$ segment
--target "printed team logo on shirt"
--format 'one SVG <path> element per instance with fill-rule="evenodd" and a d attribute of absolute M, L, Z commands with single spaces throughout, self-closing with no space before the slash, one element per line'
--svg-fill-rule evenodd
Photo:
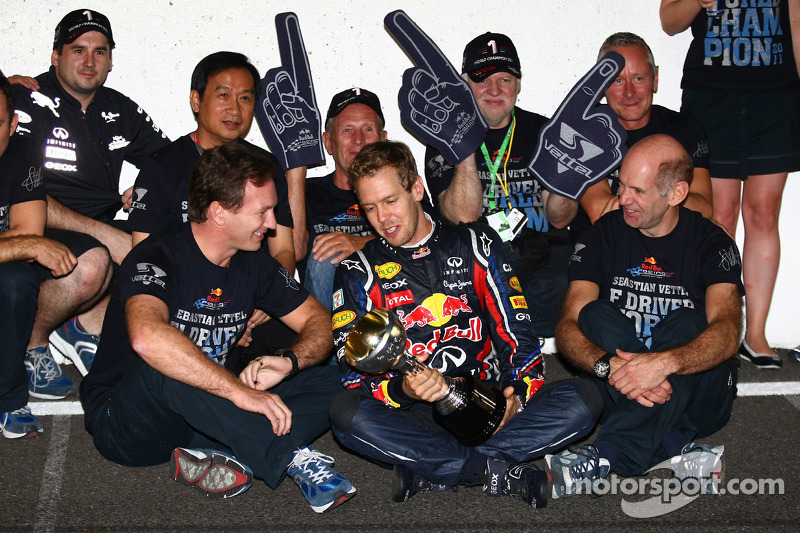
<path fill-rule="evenodd" d="M 230 300 L 223 301 L 222 296 L 223 292 L 221 288 L 215 288 L 210 291 L 209 295 L 204 298 L 199 299 L 193 304 L 195 308 L 200 309 L 216 310 L 225 308 L 230 302 Z"/>
<path fill-rule="evenodd" d="M 42 167 L 29 167 L 28 171 L 28 175 L 26 179 L 22 182 L 22 185 L 26 190 L 31 191 L 40 187 L 43 185 L 43 171 Z"/>
<path fill-rule="evenodd" d="M 381 265 L 376 265 L 374 268 L 379 277 L 386 279 L 390 279 L 402 270 L 402 266 L 395 262 L 389 262 Z"/>
<path fill-rule="evenodd" d="M 131 209 L 135 209 L 146 210 L 146 204 L 142 202 L 143 198 L 147 194 L 148 190 L 140 187 L 133 188 L 133 198 L 131 202 Z"/>
<path fill-rule="evenodd" d="M 635 277 L 639 276 L 657 278 L 668 278 L 673 276 L 675 272 L 665 272 L 661 266 L 659 266 L 655 257 L 647 257 L 642 261 L 641 265 L 627 269 L 631 276 Z"/>
<path fill-rule="evenodd" d="M 130 143 L 128 140 L 121 136 L 114 136 L 108 146 L 109 151 L 112 151 L 123 148 L 129 145 Z"/>
<path fill-rule="evenodd" d="M 514 289 L 520 292 L 522 292 L 522 288 L 520 283 L 517 277 L 515 276 L 509 280 L 509 285 Z"/>
<path fill-rule="evenodd" d="M 57 111 L 57 109 L 60 105 L 60 98 L 56 97 L 54 100 L 47 96 L 37 91 L 33 91 L 30 96 L 33 104 L 40 106 L 40 107 L 50 109 L 53 113 L 55 117 L 60 117 L 60 115 Z"/>
<path fill-rule="evenodd" d="M 512 296 L 508 299 L 512 305 L 513 309 L 528 309 L 527 302 L 524 296 Z"/>
<path fill-rule="evenodd" d="M 152 283 L 164 288 L 166 284 L 163 280 L 159 279 L 167 276 L 166 272 L 157 266 L 150 263 L 137 263 L 137 270 L 140 273 L 132 277 L 132 282 L 141 283 L 144 285 L 149 285 Z"/>
<path fill-rule="evenodd" d="M 332 320 L 332 329 L 336 329 L 344 326 L 353 321 L 357 317 L 353 311 L 343 311 L 333 315 Z"/>
<path fill-rule="evenodd" d="M 345 212 L 340 214 L 333 217 L 328 221 L 332 222 L 342 223 L 345 222 L 360 222 L 364 220 L 364 216 L 358 203 L 356 203 L 347 208 Z"/>
<path fill-rule="evenodd" d="M 107 123 L 111 123 L 116 121 L 114 120 L 120 116 L 120 113 L 116 113 L 104 111 L 101 114 L 102 118 L 104 118 L 106 122 Z"/>

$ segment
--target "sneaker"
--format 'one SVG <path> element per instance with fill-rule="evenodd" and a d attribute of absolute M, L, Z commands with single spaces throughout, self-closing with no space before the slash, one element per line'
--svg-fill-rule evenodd
<path fill-rule="evenodd" d="M 62 399 L 77 394 L 77 389 L 73 382 L 64 374 L 59 366 L 54 360 L 48 347 L 40 347 L 27 350 L 25 357 L 25 365 L 30 383 L 28 387 L 30 396 L 43 399 Z"/>
<path fill-rule="evenodd" d="M 779 355 L 775 354 L 760 354 L 756 353 L 747 345 L 746 341 L 743 340 L 739 348 L 739 357 L 751 363 L 757 368 L 762 369 L 782 368 L 782 361 Z"/>
<path fill-rule="evenodd" d="M 183 484 L 195 487 L 208 497 L 217 498 L 230 498 L 245 492 L 252 484 L 253 477 L 251 469 L 230 454 L 217 450 L 176 448 L 171 456 L 170 465 L 173 479 Z"/>
<path fill-rule="evenodd" d="M 529 463 L 520 463 L 512 466 L 507 462 L 488 458 L 486 471 L 487 477 L 483 492 L 490 496 L 512 496 L 523 500 L 535 508 L 544 508 L 547 503 L 546 497 L 548 476 L 534 465 Z"/>
<path fill-rule="evenodd" d="M 94 359 L 99 341 L 99 337 L 86 332 L 80 324 L 77 317 L 73 317 L 52 332 L 49 338 L 50 343 L 62 354 L 73 362 L 83 377 L 87 374 Z"/>
<path fill-rule="evenodd" d="M 301 489 L 305 497 L 315 512 L 320 513 L 338 506 L 356 494 L 356 488 L 345 478 L 329 466 L 333 464 L 334 459 L 308 447 L 303 447 L 296 451 L 292 460 L 287 468 L 287 473 Z"/>
<path fill-rule="evenodd" d="M 392 489 L 392 500 L 396 502 L 405 502 L 415 495 L 424 492 L 439 492 L 448 490 L 453 487 L 447 485 L 434 483 L 420 476 L 414 474 L 409 468 L 404 465 L 395 465 L 393 470 Z"/>
<path fill-rule="evenodd" d="M 37 417 L 31 413 L 31 408 L 27 405 L 19 409 L 10 412 L 0 413 L 0 427 L 5 438 L 14 439 L 24 437 L 34 437 L 43 432 L 41 423 Z"/>
<path fill-rule="evenodd" d="M 560 455 L 546 455 L 545 459 L 548 482 L 550 486 L 551 498 L 555 499 L 568 497 L 581 493 L 591 494 L 591 490 L 593 483 L 606 477 L 610 469 L 610 465 L 607 459 L 600 458 L 598 451 L 594 446 L 571 446 Z"/>
<path fill-rule="evenodd" d="M 719 489 L 724 477 L 724 446 L 712 446 L 704 444 L 689 443 L 683 448 L 681 455 L 671 458 L 671 467 L 676 477 L 682 480 L 691 479 L 699 480 L 700 485 L 700 493 L 705 494 L 719 494 Z"/>
<path fill-rule="evenodd" d="M 794 359 L 799 362 L 800 362 L 800 346 L 794 348 L 789 350 L 788 355 L 790 359 Z"/>

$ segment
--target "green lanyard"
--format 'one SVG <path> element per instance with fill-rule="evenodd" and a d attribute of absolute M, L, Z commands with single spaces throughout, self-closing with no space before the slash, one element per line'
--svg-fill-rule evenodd
<path fill-rule="evenodd" d="M 486 164 L 491 176 L 491 184 L 489 202 L 490 208 L 493 212 L 496 208 L 494 191 L 495 181 L 500 164 L 506 156 L 506 152 L 515 124 L 515 116 L 513 107 L 511 113 L 512 119 L 503 141 L 499 149 L 496 159 L 492 161 L 484 142 L 481 146 L 481 150 L 484 156 Z"/>

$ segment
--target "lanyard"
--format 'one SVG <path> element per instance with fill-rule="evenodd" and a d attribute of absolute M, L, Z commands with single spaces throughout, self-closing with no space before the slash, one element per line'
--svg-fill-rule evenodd
<path fill-rule="evenodd" d="M 507 151 L 515 126 L 515 117 L 513 108 L 511 112 L 512 119 L 502 143 L 498 151 L 497 157 L 492 161 L 487 149 L 485 142 L 481 145 L 481 150 L 484 156 L 486 164 L 491 176 L 491 184 L 489 201 L 490 209 L 495 210 L 497 206 L 494 198 L 495 182 L 496 177 L 500 182 L 504 192 L 507 196 L 505 180 L 497 177 L 497 172 L 502 161 L 510 156 L 510 150 Z"/>

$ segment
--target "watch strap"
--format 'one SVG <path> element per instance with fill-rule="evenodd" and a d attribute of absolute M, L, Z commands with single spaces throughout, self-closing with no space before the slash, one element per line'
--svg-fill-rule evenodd
<path fill-rule="evenodd" d="M 290 379 L 296 375 L 299 371 L 299 365 L 297 357 L 295 353 L 290 349 L 286 348 L 282 348 L 275 351 L 276 356 L 288 358 L 291 362 L 292 368 L 290 372 L 285 379 Z"/>

